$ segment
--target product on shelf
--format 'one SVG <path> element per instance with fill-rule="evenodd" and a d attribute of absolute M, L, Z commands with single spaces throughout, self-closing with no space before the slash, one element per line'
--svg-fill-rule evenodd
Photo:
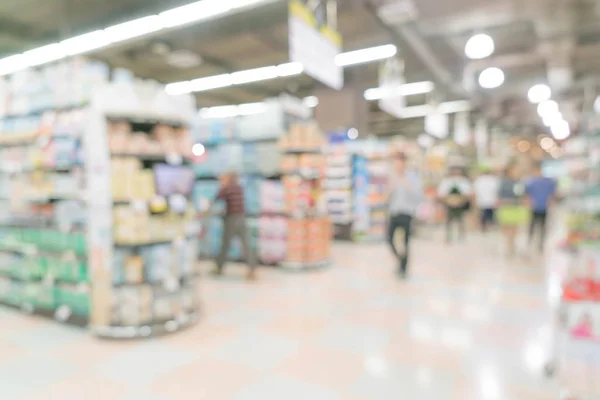
<path fill-rule="evenodd" d="M 189 97 L 177 98 L 166 95 L 163 87 L 155 83 L 132 81 L 125 85 L 108 85 L 108 68 L 102 64 L 74 58 L 12 75 L 5 86 L 9 101 L 0 103 L 0 302 L 70 323 L 87 325 L 98 335 L 116 337 L 148 336 L 172 331 L 194 322 L 198 304 L 196 297 L 196 242 L 190 229 L 195 215 L 190 198 L 194 177 L 190 159 L 192 144 L 185 122 Z M 155 300 L 168 297 L 174 305 L 172 313 L 157 318 Z"/>

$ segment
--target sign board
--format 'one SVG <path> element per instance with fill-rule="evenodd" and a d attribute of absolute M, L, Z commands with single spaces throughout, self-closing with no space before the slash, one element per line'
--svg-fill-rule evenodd
<path fill-rule="evenodd" d="M 406 101 L 405 96 L 398 94 L 398 88 L 405 83 L 404 74 L 404 65 L 403 61 L 397 58 L 391 58 L 382 63 L 379 72 L 379 87 L 381 91 L 382 97 L 379 101 L 379 105 L 380 109 L 398 118 L 403 118 L 402 112 L 406 105 Z"/>
<path fill-rule="evenodd" d="M 306 73 L 328 86 L 337 90 L 343 89 L 344 81 L 343 68 L 337 65 L 335 61 L 336 56 L 341 53 L 342 43 L 341 35 L 327 23 L 327 0 L 289 0 L 289 45 L 290 61 L 302 63 Z"/>

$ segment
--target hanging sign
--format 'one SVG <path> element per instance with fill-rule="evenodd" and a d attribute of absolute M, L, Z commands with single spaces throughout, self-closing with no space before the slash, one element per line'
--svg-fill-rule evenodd
<path fill-rule="evenodd" d="M 379 107 L 384 111 L 398 118 L 403 118 L 402 110 L 406 107 L 406 98 L 399 93 L 399 88 L 405 83 L 404 72 L 404 61 L 397 58 L 391 58 L 382 63 L 379 72 L 379 86 L 381 93 L 381 98 L 379 101 Z"/>
<path fill-rule="evenodd" d="M 433 136 L 438 139 L 445 139 L 449 134 L 449 121 L 448 114 L 443 113 L 438 111 L 438 107 L 433 107 L 431 112 L 426 115 L 424 123 L 425 125 L 425 132 Z"/>
<path fill-rule="evenodd" d="M 454 141 L 458 144 L 464 146 L 468 145 L 471 141 L 471 134 L 469 124 L 469 112 L 464 112 L 455 114 L 454 121 Z"/>
<path fill-rule="evenodd" d="M 344 83 L 343 68 L 337 65 L 335 61 L 336 56 L 341 53 L 342 41 L 340 33 L 334 27 L 334 21 L 328 21 L 327 14 L 327 0 L 289 0 L 289 50 L 291 62 L 300 62 L 304 68 L 304 72 L 328 86 L 338 90 L 342 89 Z"/>

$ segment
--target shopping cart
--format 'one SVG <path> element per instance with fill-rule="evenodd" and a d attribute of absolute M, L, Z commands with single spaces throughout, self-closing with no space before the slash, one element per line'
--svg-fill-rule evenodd
<path fill-rule="evenodd" d="M 588 263 L 595 259 L 600 262 L 600 251 L 596 250 L 592 253 L 580 252 L 557 252 L 550 257 L 548 279 L 549 299 L 554 308 L 551 333 L 551 353 L 545 368 L 546 377 L 556 377 L 564 387 L 559 400 L 595 400 L 600 398 L 600 385 L 598 381 L 598 372 L 600 368 L 600 284 L 594 280 L 594 276 L 585 277 L 588 272 L 594 272 Z"/>

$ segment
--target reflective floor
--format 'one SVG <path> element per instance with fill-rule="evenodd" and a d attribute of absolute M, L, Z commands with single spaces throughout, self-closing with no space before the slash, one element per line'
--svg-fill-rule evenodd
<path fill-rule="evenodd" d="M 411 278 L 406 283 L 396 278 L 393 260 L 384 245 L 336 244 L 334 254 L 335 266 L 310 273 L 289 273 L 265 268 L 256 283 L 248 284 L 242 278 L 246 269 L 232 265 L 221 279 L 206 278 L 202 285 L 205 312 L 198 326 L 162 339 L 127 343 L 98 341 L 83 332 L 0 308 L 0 398 L 14 400 L 93 400 L 98 399 L 139 400 L 203 399 L 212 400 L 394 400 L 399 399 L 422 400 L 558 400 L 560 381 L 545 379 L 542 370 L 548 355 L 549 312 L 545 304 L 544 273 L 540 262 L 506 262 L 497 248 L 497 239 L 471 236 L 464 244 L 448 246 L 437 241 L 421 240 L 413 245 Z M 590 382 L 582 378 L 582 388 Z"/>

